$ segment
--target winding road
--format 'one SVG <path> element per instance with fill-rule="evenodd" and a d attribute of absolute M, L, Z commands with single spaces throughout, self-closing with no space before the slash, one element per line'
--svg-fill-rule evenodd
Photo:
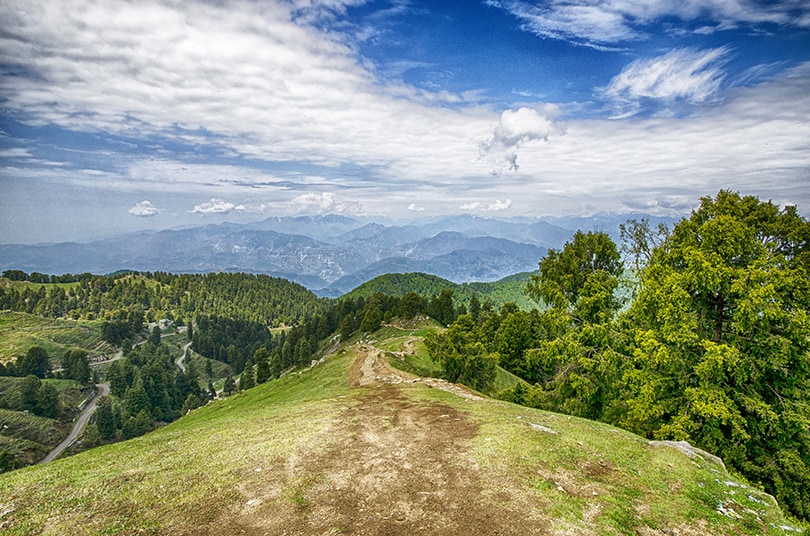
<path fill-rule="evenodd" d="M 84 428 L 86 424 L 95 410 L 98 402 L 101 397 L 109 395 L 110 387 L 106 382 L 102 384 L 97 384 L 96 389 L 100 388 L 101 392 L 96 394 L 90 401 L 77 419 L 73 428 L 68 437 L 46 456 L 40 463 L 46 463 L 55 459 L 76 440 Z"/>
<path fill-rule="evenodd" d="M 176 364 L 184 374 L 186 371 L 183 361 L 186 357 L 189 349 L 193 342 L 188 342 L 183 348 L 183 354 L 176 360 Z"/>
<path fill-rule="evenodd" d="M 97 390 L 101 388 L 101 392 L 96 394 L 87 405 L 77 418 L 73 428 L 67 438 L 50 452 L 40 463 L 46 463 L 55 459 L 77 439 L 92 415 L 100 398 L 109 395 L 110 387 L 108 383 L 96 384 Z M 190 342 L 183 347 L 183 353 L 175 362 L 180 370 L 185 374 L 186 370 L 183 361 L 186 357 L 189 349 L 192 343 Z M 120 350 L 114 358 L 104 362 L 121 359 L 122 355 Z M 144 341 L 136 344 L 143 344 Z"/>

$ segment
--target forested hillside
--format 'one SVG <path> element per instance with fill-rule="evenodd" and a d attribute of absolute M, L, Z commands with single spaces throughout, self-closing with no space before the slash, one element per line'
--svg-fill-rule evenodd
<path fill-rule="evenodd" d="M 425 297 L 439 294 L 443 289 L 453 293 L 454 303 L 457 307 L 462 305 L 468 308 L 474 295 L 479 302 L 490 302 L 496 309 L 507 303 L 513 303 L 522 309 L 529 310 L 538 307 L 539 303 L 523 291 L 533 272 L 521 272 L 507 277 L 495 282 L 456 283 L 433 275 L 421 273 L 395 273 L 379 276 L 361 285 L 344 296 L 349 298 L 366 297 L 379 293 L 400 297 L 412 291 Z"/>
<path fill-rule="evenodd" d="M 775 496 L 794 516 L 810 519 L 810 247 L 810 225 L 796 210 L 723 190 L 714 198 L 704 197 L 699 208 L 671 229 L 651 229 L 646 221 L 630 221 L 623 227 L 624 249 L 639 273 L 634 299 L 625 311 L 617 290 L 624 267 L 618 246 L 604 233 L 580 233 L 560 251 L 550 250 L 527 288 L 527 293 L 549 305 L 547 310 L 522 311 L 515 306 L 504 306 L 500 312 L 478 312 L 460 316 L 445 333 L 427 337 L 432 357 L 443 365 L 447 378 L 481 388 L 491 377 L 496 363 L 529 382 L 500 393 L 502 398 L 522 404 L 612 423 L 651 439 L 686 440 L 723 458 L 728 465 Z"/>
<path fill-rule="evenodd" d="M 64 317 L 87 320 L 103 319 L 138 324 L 139 318 L 151 322 L 166 318 L 183 324 L 198 314 L 212 315 L 263 323 L 271 326 L 292 325 L 322 310 L 324 302 L 300 285 L 281 279 L 267 276 L 241 273 L 173 274 L 163 272 L 147 273 L 123 273 L 106 276 L 87 274 L 52 276 L 36 273 L 29 274 L 16 270 L 6 270 L 0 280 L 0 309 L 24 312 L 53 318 Z"/>

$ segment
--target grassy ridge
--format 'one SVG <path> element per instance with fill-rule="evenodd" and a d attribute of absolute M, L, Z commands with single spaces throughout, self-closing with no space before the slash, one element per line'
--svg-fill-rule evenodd
<path fill-rule="evenodd" d="M 651 447 L 644 439 L 606 425 L 489 400 L 468 400 L 419 383 L 351 388 L 349 379 L 363 355 L 359 344 L 336 352 L 323 364 L 208 405 L 155 432 L 133 440 L 88 451 L 69 458 L 0 475 L 0 528 L 8 534 L 168 534 L 277 533 L 292 530 L 295 534 L 355 532 L 401 534 L 419 532 L 412 518 L 438 534 L 450 534 L 457 520 L 483 509 L 496 517 L 488 521 L 506 534 L 666 534 L 781 534 L 789 523 L 771 500 L 718 467 L 665 447 Z M 474 489 L 472 507 L 449 493 L 435 507 L 428 497 L 454 484 L 418 470 L 435 457 L 440 466 L 464 467 L 471 479 L 459 489 Z M 419 334 L 388 328 L 373 335 L 375 346 L 391 353 L 418 347 Z M 467 433 L 455 442 L 441 443 L 444 431 L 457 420 Z M 390 471 L 366 483 L 363 475 L 386 466 Z M 411 441 L 427 447 L 414 452 L 406 450 Z M 384 501 L 388 489 L 398 491 L 389 502 Z M 339 498 L 354 497 L 352 504 L 341 504 Z"/>

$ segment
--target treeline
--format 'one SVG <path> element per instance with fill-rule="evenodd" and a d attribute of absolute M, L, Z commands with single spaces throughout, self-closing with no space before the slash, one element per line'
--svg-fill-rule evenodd
<path fill-rule="evenodd" d="M 273 326 L 296 324 L 325 309 L 326 303 L 300 285 L 279 278 L 245 273 L 175 274 L 162 272 L 146 273 L 131 272 L 105 276 L 88 274 L 56 276 L 46 276 L 42 274 L 26 274 L 18 270 L 6 270 L 2 275 L 15 283 L 0 287 L 0 309 L 16 311 L 48 317 L 93 320 L 99 319 L 119 323 L 112 328 L 123 327 L 122 321 L 130 323 L 132 316 L 140 314 L 149 323 L 165 318 L 182 325 L 199 314 L 247 320 Z M 23 284 L 19 281 L 38 284 Z"/>
<path fill-rule="evenodd" d="M 33 283 L 43 284 L 54 283 L 72 283 L 91 280 L 95 276 L 90 273 L 54 275 L 50 275 L 37 272 L 33 272 L 29 274 L 20 270 L 10 269 L 2 272 L 1 276 L 13 281 L 25 281 Z"/>
<path fill-rule="evenodd" d="M 255 351 L 252 357 L 246 361 L 239 380 L 239 387 L 245 389 L 278 377 L 289 370 L 308 365 L 315 355 L 326 351 L 339 341 L 346 341 L 358 333 L 372 332 L 395 317 L 409 319 L 419 315 L 429 316 L 445 324 L 451 323 L 461 314 L 466 314 L 466 309 L 461 305 L 459 309 L 453 308 L 453 293 L 447 289 L 431 297 L 422 296 L 412 291 L 399 298 L 379 293 L 369 297 L 347 298 L 337 301 L 326 311 L 285 332 L 273 336 Z M 492 310 L 491 303 L 482 307 Z M 199 326 L 194 336 L 198 336 Z"/>
<path fill-rule="evenodd" d="M 810 519 L 810 247 L 810 224 L 792 207 L 781 208 L 771 203 L 722 190 L 715 198 L 703 198 L 699 208 L 672 228 L 651 229 L 647 221 L 630 221 L 622 227 L 623 248 L 638 273 L 633 301 L 624 311 L 616 291 L 624 268 L 617 245 L 604 233 L 579 233 L 560 251 L 551 250 L 540 264 L 540 272 L 527 287 L 527 293 L 549 305 L 546 310 L 525 312 L 506 305 L 499 313 L 462 315 L 445 333 L 426 339 L 432 357 L 442 363 L 449 378 L 480 388 L 490 379 L 496 363 L 527 381 L 500 394 L 502 398 L 525 405 L 576 415 L 617 425 L 651 439 L 686 440 L 725 459 L 726 464 L 773 494 L 794 516 Z"/>

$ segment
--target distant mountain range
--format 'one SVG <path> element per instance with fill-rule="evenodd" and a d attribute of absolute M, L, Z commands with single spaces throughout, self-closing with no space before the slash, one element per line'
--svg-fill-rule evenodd
<path fill-rule="evenodd" d="M 388 225 L 337 215 L 322 216 L 274 217 L 248 224 L 223 224 L 150 232 L 141 232 L 85 243 L 65 243 L 38 245 L 0 245 L 0 270 L 11 269 L 52 274 L 92 272 L 107 273 L 122 270 L 185 272 L 239 271 L 274 275 L 302 284 L 322 296 L 339 296 L 383 273 L 419 272 L 436 275 L 456 283 L 497 280 L 512 274 L 534 270 L 549 248 L 561 248 L 577 229 L 605 231 L 617 238 L 618 224 L 633 216 L 604 216 L 586 220 L 496 220 L 467 215 L 447 217 L 411 225 Z"/>

